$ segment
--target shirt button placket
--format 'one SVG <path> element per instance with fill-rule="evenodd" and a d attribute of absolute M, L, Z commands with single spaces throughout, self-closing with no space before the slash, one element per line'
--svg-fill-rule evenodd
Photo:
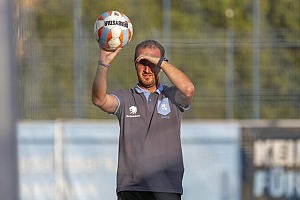
<path fill-rule="evenodd" d="M 156 102 L 152 100 L 154 99 L 152 98 L 156 97 L 154 95 L 150 95 L 149 97 L 148 106 L 149 111 L 151 111 L 152 112 L 155 106 L 154 104 Z"/>

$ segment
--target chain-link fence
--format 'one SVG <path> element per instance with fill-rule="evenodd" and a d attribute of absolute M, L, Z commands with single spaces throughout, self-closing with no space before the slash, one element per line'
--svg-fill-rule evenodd
<path fill-rule="evenodd" d="M 151 38 L 158 40 L 166 47 L 169 61 L 185 72 L 195 84 L 196 92 L 191 110 L 185 114 L 185 118 L 194 119 L 231 119 L 260 118 L 267 119 L 300 118 L 300 16 L 299 1 L 270 0 L 266 1 L 253 0 L 241 1 L 228 0 L 224 1 L 174 0 L 135 1 L 131 0 L 126 1 L 118 0 L 114 1 L 78 0 L 71 1 L 63 0 L 15 0 L 15 23 L 17 52 L 19 67 L 20 106 L 22 119 L 86 118 L 109 118 L 114 117 L 102 112 L 91 104 L 91 89 L 99 55 L 99 49 L 93 35 L 93 26 L 97 16 L 108 10 L 117 10 L 126 14 L 132 21 L 134 28 L 134 34 L 131 43 L 125 47 L 113 63 L 109 73 L 108 87 L 110 91 L 120 88 L 131 88 L 137 83 L 133 62 L 134 47 L 140 40 Z M 163 79 L 164 84 L 169 82 Z"/>

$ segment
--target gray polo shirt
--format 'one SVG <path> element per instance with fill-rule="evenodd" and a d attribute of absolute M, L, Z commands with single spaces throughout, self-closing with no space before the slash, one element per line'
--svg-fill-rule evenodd
<path fill-rule="evenodd" d="M 124 191 L 144 191 L 161 192 L 178 193 L 182 194 L 183 190 L 182 185 L 182 181 L 184 170 L 180 134 L 181 120 L 184 109 L 175 102 L 175 93 L 176 89 L 174 86 L 170 87 L 164 85 L 160 85 L 157 91 L 151 94 L 147 91 L 143 90 L 137 86 L 129 90 L 118 90 L 112 93 L 119 100 L 119 105 L 115 114 L 118 118 L 120 127 L 118 167 L 117 176 L 117 192 Z"/>

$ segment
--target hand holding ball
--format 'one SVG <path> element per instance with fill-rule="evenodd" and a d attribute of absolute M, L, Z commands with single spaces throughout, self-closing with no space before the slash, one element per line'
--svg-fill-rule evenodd
<path fill-rule="evenodd" d="M 119 47 L 123 47 L 127 45 L 130 41 L 133 35 L 133 27 L 131 22 L 128 17 L 124 14 L 117 11 L 107 11 L 98 17 L 94 25 L 94 33 L 96 41 L 99 43 L 99 46 L 108 51 L 114 51 Z"/>

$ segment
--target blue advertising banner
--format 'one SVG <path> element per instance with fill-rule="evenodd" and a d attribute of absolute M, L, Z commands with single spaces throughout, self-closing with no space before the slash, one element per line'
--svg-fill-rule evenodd
<path fill-rule="evenodd" d="M 77 120 L 73 121 L 25 122 L 19 123 L 18 138 L 20 182 L 20 200 L 26 200 L 38 199 L 43 200 L 116 200 L 116 180 L 119 126 L 117 121 L 86 121 Z M 182 127 L 182 142 L 185 171 L 183 180 L 184 188 L 183 199 L 188 200 L 202 199 L 217 200 L 240 200 L 240 160 L 239 125 L 232 123 L 213 123 L 183 122 Z"/>

